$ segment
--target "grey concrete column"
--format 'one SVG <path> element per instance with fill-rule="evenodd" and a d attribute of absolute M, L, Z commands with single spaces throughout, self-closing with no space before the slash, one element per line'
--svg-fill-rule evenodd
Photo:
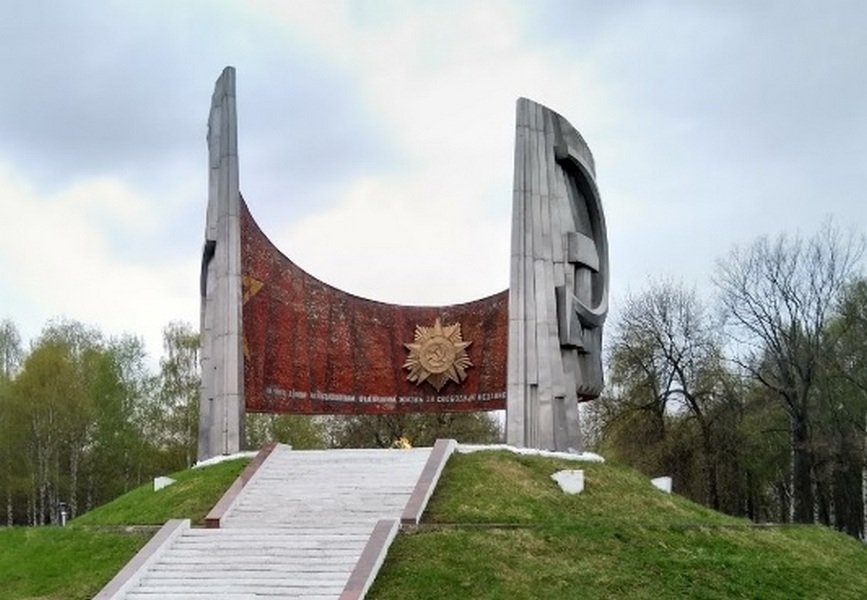
<path fill-rule="evenodd" d="M 227 66 L 215 84 L 208 125 L 209 171 L 209 191 L 201 279 L 201 359 L 202 379 L 199 426 L 198 459 L 203 460 L 213 456 L 238 452 L 244 446 L 244 412 L 241 298 L 240 201 L 237 144 L 237 127 L 234 68 Z"/>
<path fill-rule="evenodd" d="M 607 234 L 595 178 L 593 158 L 583 138 L 563 117 L 543 106 L 522 97 L 517 106 L 510 287 L 508 381 L 506 431 L 507 442 L 519 446 L 566 451 L 584 449 L 578 419 L 578 401 L 596 398 L 602 391 L 601 341 L 602 325 L 607 314 L 608 274 Z"/>

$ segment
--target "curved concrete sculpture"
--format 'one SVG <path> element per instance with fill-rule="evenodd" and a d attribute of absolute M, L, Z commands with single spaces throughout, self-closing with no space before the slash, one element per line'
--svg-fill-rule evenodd
<path fill-rule="evenodd" d="M 299 268 L 270 242 L 252 217 L 239 192 L 234 69 L 227 67 L 216 84 L 209 121 L 210 187 L 201 278 L 202 312 L 202 380 L 198 459 L 240 451 L 243 445 L 245 411 L 315 414 L 406 413 L 505 409 L 508 323 L 508 291 L 468 303 L 446 306 L 402 306 L 359 298 L 324 283 Z"/>
<path fill-rule="evenodd" d="M 525 98 L 518 100 L 517 115 L 510 291 L 507 441 L 514 445 L 559 450 L 580 450 L 583 446 L 579 425 L 578 402 L 598 397 L 602 390 L 601 337 L 608 306 L 608 256 L 606 227 L 596 183 L 593 156 L 580 134 L 560 115 Z"/>
<path fill-rule="evenodd" d="M 253 220 L 239 192 L 234 68 L 227 67 L 216 83 L 209 120 L 208 139 L 210 167 L 208 207 L 201 276 L 202 379 L 198 460 L 239 451 L 244 445 L 244 411 L 317 414 L 481 410 L 507 409 L 507 441 L 513 445 L 558 450 L 582 450 L 577 403 L 597 397 L 602 390 L 601 333 L 607 311 L 608 259 L 605 225 L 596 185 L 592 155 L 578 132 L 561 116 L 524 98 L 518 101 L 510 290 L 470 303 L 437 307 L 393 305 L 359 298 L 317 280 L 280 253 Z"/>
<path fill-rule="evenodd" d="M 244 380 L 247 411 L 329 414 L 432 412 L 500 409 L 505 407 L 508 315 L 508 291 L 472 302 L 447 306 L 409 306 L 385 303 L 361 298 L 324 283 L 302 270 L 275 247 L 260 229 L 242 203 L 241 236 L 242 241 Z"/>

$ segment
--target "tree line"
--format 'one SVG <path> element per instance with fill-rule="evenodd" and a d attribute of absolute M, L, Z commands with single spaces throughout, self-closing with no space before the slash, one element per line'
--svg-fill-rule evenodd
<path fill-rule="evenodd" d="M 865 534 L 865 444 L 867 425 L 867 283 L 858 270 L 865 249 L 863 237 L 843 233 L 829 222 L 811 237 L 781 235 L 774 239 L 763 237 L 744 247 L 737 247 L 716 265 L 711 297 L 703 297 L 678 281 L 659 280 L 627 298 L 611 332 L 607 352 L 608 381 L 605 395 L 588 408 L 593 442 L 605 456 L 629 463 L 651 476 L 672 475 L 676 491 L 709 506 L 757 521 L 823 523 L 860 538 Z"/>
<path fill-rule="evenodd" d="M 843 234 L 829 223 L 812 236 L 763 237 L 718 261 L 710 297 L 671 280 L 659 280 L 627 298 L 609 326 L 606 341 L 606 390 L 601 398 L 587 405 L 586 427 L 591 445 L 607 458 L 628 463 L 651 476 L 671 475 L 677 492 L 722 511 L 757 521 L 825 523 L 857 537 L 865 534 L 867 402 L 867 283 L 858 270 L 864 250 L 863 237 Z M 111 337 L 75 321 L 55 320 L 25 350 L 13 321 L 0 321 L 0 525 L 55 523 L 60 501 L 73 517 L 157 476 L 185 468 L 195 463 L 198 425 L 199 337 L 189 324 L 171 323 L 163 331 L 163 353 L 156 373 L 150 368 L 141 340 L 133 336 Z M 483 413 L 348 416 L 246 415 L 247 448 L 257 448 L 272 440 L 292 444 L 295 448 L 387 447 L 404 437 L 415 445 L 429 445 L 442 436 L 478 443 L 501 441 L 499 421 Z"/>
<path fill-rule="evenodd" d="M 52 321 L 26 351 L 13 321 L 0 321 L 0 525 L 44 525 L 58 522 L 60 503 L 64 503 L 71 519 L 155 477 L 190 467 L 196 461 L 199 390 L 199 336 L 191 325 L 171 322 L 163 331 L 163 352 L 157 372 L 152 372 L 141 340 L 133 336 L 107 337 L 94 328 L 69 320 Z M 271 441 L 286 442 L 297 448 L 352 447 L 389 447 L 402 437 L 417 445 L 431 445 L 437 438 L 457 435 L 463 440 L 481 442 L 497 441 L 500 436 L 498 424 L 483 413 L 460 414 L 329 417 L 247 414 L 247 448 L 258 448 Z"/>
<path fill-rule="evenodd" d="M 191 401 L 198 390 L 197 336 L 187 325 L 171 324 L 164 331 L 165 356 L 161 360 L 158 375 L 150 372 L 141 340 L 131 335 L 108 339 L 97 330 L 74 321 L 60 320 L 49 323 L 27 351 L 23 347 L 15 323 L 7 320 L 0 323 L 0 522 L 8 525 L 19 524 L 42 525 L 57 522 L 59 504 L 63 501 L 72 517 L 105 502 L 152 478 L 191 463 L 194 459 L 198 410 Z"/>

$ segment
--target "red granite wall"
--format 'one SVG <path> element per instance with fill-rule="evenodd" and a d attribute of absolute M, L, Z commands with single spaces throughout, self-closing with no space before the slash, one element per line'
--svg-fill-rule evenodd
<path fill-rule="evenodd" d="M 401 306 L 363 299 L 334 288 L 307 274 L 276 249 L 256 224 L 242 200 L 241 236 L 244 300 L 243 313 L 245 394 L 247 411 L 330 414 L 486 410 L 505 408 L 508 320 L 508 291 L 470 303 L 440 307 Z M 460 384 L 450 381 L 438 392 L 427 382 L 419 386 L 407 380 L 408 371 L 403 367 L 409 353 L 403 344 L 413 342 L 416 325 L 431 327 L 438 317 L 444 326 L 460 322 L 464 341 L 473 342 L 466 350 L 473 365 L 466 370 L 467 378 Z"/>

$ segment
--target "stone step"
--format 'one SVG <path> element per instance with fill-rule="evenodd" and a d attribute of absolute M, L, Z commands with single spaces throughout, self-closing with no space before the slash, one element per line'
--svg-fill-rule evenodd
<path fill-rule="evenodd" d="M 348 528 L 340 526 L 323 526 L 297 525 L 288 524 L 282 528 L 265 530 L 261 528 L 201 529 L 190 529 L 183 538 L 193 540 L 197 538 L 234 540 L 247 538 L 264 539 L 270 538 L 283 539 L 294 537 L 304 538 L 312 536 L 344 536 L 348 535 L 363 536 L 369 535 L 371 528 L 367 526 L 358 526 L 354 528 Z"/>
<path fill-rule="evenodd" d="M 217 597 L 221 600 L 259 600 L 267 596 L 263 594 L 246 592 L 232 593 L 221 591 L 217 593 L 213 590 L 205 592 L 192 592 L 185 590 L 174 592 L 161 590 L 152 591 L 131 592 L 123 597 L 129 600 L 213 600 Z M 295 593 L 278 594 L 274 597 L 283 598 L 302 598 L 306 600 L 336 600 L 340 593 L 320 594 L 305 590 Z"/>
<path fill-rule="evenodd" d="M 286 585 L 257 585 L 242 581 L 230 586 L 218 585 L 193 589 L 182 583 L 178 585 L 150 586 L 146 592 L 135 592 L 139 594 L 146 593 L 152 598 L 165 598 L 170 596 L 189 597 L 193 595 L 215 599 L 222 598 L 232 594 L 249 594 L 253 598 L 269 597 L 282 598 L 308 598 L 313 595 L 321 596 L 336 600 L 339 596 L 343 589 L 343 584 L 327 586 L 314 586 L 302 581 L 296 586 Z"/>

